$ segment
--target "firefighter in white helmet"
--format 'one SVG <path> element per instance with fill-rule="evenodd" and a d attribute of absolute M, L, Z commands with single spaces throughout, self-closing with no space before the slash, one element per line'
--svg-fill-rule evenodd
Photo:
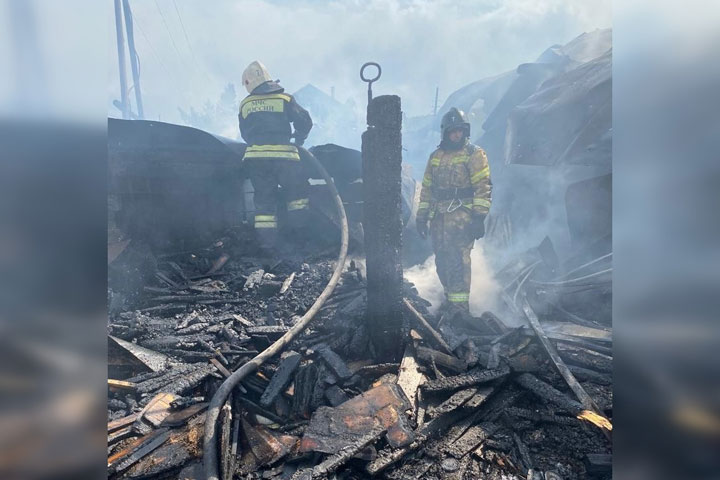
<path fill-rule="evenodd" d="M 254 226 L 262 243 L 271 250 L 277 245 L 277 216 L 278 204 L 284 203 L 290 228 L 301 228 L 307 221 L 309 183 L 300 160 L 305 151 L 297 148 L 303 144 L 313 126 L 309 113 L 296 102 L 292 95 L 287 94 L 277 81 L 272 79 L 264 65 L 258 61 L 254 61 L 243 72 L 242 81 L 249 94 L 241 103 L 238 118 L 241 135 L 248 145 L 243 158 L 244 164 L 254 188 L 255 217 Z M 278 185 L 282 186 L 282 202 L 278 190 Z M 290 143 L 294 136 L 295 144 Z"/>

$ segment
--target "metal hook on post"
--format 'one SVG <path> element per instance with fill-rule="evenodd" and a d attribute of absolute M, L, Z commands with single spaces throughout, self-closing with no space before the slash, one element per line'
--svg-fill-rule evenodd
<path fill-rule="evenodd" d="M 368 83 L 368 106 L 372 100 L 372 83 L 376 81 L 380 78 L 382 70 L 379 64 L 375 62 L 367 62 L 361 66 L 360 75 L 361 80 Z M 373 66 L 377 68 L 377 75 L 373 78 L 369 78 L 365 77 L 365 69 L 370 66 Z"/>

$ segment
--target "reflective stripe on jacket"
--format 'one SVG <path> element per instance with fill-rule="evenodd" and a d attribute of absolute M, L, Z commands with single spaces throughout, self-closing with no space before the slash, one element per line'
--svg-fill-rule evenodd
<path fill-rule="evenodd" d="M 293 145 L 251 145 L 247 147 L 244 155 L 243 160 L 252 159 L 265 159 L 269 158 L 274 159 L 282 159 L 299 161 L 300 159 L 299 153 L 297 147 Z"/>
<path fill-rule="evenodd" d="M 238 116 L 239 128 L 244 141 L 250 145 L 276 145 L 289 144 L 293 133 L 291 126 L 294 127 L 296 140 L 304 141 L 312 127 L 312 120 L 308 112 L 299 105 L 291 95 L 284 93 L 283 88 L 272 82 L 267 82 L 258 87 L 240 103 Z"/>

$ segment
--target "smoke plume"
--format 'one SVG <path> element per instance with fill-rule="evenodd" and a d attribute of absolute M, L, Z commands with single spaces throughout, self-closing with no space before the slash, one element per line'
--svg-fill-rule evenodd
<path fill-rule="evenodd" d="M 498 295 L 501 289 L 494 277 L 494 273 L 484 255 L 484 248 L 482 240 L 476 242 L 471 254 L 472 266 L 472 274 L 470 298 L 470 312 L 477 317 L 487 310 L 494 311 L 498 305 Z M 420 295 L 432 304 L 430 311 L 434 314 L 444 301 L 444 291 L 436 272 L 435 265 L 435 256 L 431 255 L 422 263 L 405 270 L 405 278 L 414 284 Z"/>

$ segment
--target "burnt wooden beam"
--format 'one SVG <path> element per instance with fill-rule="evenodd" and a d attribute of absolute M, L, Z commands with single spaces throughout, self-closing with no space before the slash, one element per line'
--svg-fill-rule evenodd
<path fill-rule="evenodd" d="M 291 381 L 295 372 L 299 365 L 302 357 L 296 352 L 291 351 L 283 358 L 265 390 L 260 398 L 259 403 L 262 407 L 268 408 L 285 389 Z"/>
<path fill-rule="evenodd" d="M 386 429 L 380 425 L 376 425 L 370 432 L 364 435 L 350 445 L 344 447 L 337 453 L 329 457 L 321 463 L 311 469 L 299 471 L 292 477 L 292 480 L 308 480 L 325 478 L 334 472 L 353 457 L 361 452 L 366 447 L 380 438 Z"/>
<path fill-rule="evenodd" d="M 382 452 L 378 457 L 367 465 L 366 470 L 370 475 L 376 475 L 394 464 L 409 454 L 419 449 L 431 438 L 446 430 L 469 414 L 461 409 L 457 409 L 446 414 L 438 417 L 422 425 L 417 431 L 415 435 L 415 439 L 410 445 L 400 448 Z"/>
<path fill-rule="evenodd" d="M 515 379 L 516 383 L 535 394 L 539 397 L 569 413 L 576 415 L 585 409 L 583 405 L 553 387 L 547 383 L 541 380 L 529 373 L 525 373 L 520 375 Z"/>
<path fill-rule="evenodd" d="M 118 474 L 126 470 L 167 441 L 170 435 L 170 431 L 166 428 L 157 430 L 143 439 L 129 455 L 116 463 L 108 462 L 108 475 L 114 474 Z"/>
<path fill-rule="evenodd" d="M 429 413 L 436 416 L 446 413 L 456 409 L 475 396 L 478 390 L 475 386 L 471 388 L 460 390 L 452 395 L 442 403 L 436 407 L 430 409 Z"/>
<path fill-rule="evenodd" d="M 290 327 L 282 326 L 255 326 L 251 327 L 247 327 L 246 330 L 247 334 L 251 336 L 266 336 L 279 337 L 289 331 Z"/>
<path fill-rule="evenodd" d="M 130 425 L 123 428 L 116 430 L 108 435 L 107 444 L 109 447 L 120 441 L 128 438 L 133 435 L 134 431 L 133 427 L 134 426 Z"/>
<path fill-rule="evenodd" d="M 463 435 L 450 445 L 444 446 L 443 451 L 456 458 L 461 458 L 471 451 L 475 449 L 494 434 L 500 428 L 499 425 L 491 422 L 485 422 L 470 427 Z"/>
<path fill-rule="evenodd" d="M 452 350 L 441 335 L 431 326 L 420 312 L 411 304 L 407 298 L 403 298 L 403 304 L 406 309 L 417 322 L 427 331 L 438 345 L 447 353 L 452 353 Z"/>
<path fill-rule="evenodd" d="M 257 415 L 264 417 L 278 424 L 283 424 L 285 420 L 272 412 L 262 407 L 245 397 L 241 396 L 238 399 L 238 400 L 246 410 Z"/>
<path fill-rule="evenodd" d="M 362 152 L 364 207 L 363 227 L 367 274 L 367 303 L 366 320 L 372 343 L 379 358 L 385 361 L 400 361 L 404 349 L 402 293 L 403 281 L 401 259 L 402 237 L 401 204 L 401 176 L 402 154 L 401 131 L 402 117 L 400 96 L 386 95 L 374 98 L 368 105 L 367 112 L 368 129 L 362 134 Z"/>
<path fill-rule="evenodd" d="M 339 379 L 345 380 L 349 378 L 353 375 L 344 360 L 325 343 L 321 343 L 313 347 L 313 350 Z"/>
<path fill-rule="evenodd" d="M 169 384 L 163 387 L 163 391 L 176 394 L 182 394 L 191 390 L 196 387 L 215 370 L 215 366 L 211 364 L 207 364 L 200 367 Z"/>
<path fill-rule="evenodd" d="M 541 325 L 537 316 L 531 307 L 524 293 L 521 297 L 521 302 L 522 310 L 545 350 L 556 369 L 560 374 L 586 410 L 582 415 L 586 419 L 600 428 L 608 440 L 610 437 L 610 432 L 612 429 L 612 423 L 602 414 L 600 409 L 595 402 L 587 393 L 577 380 L 564 362 L 560 357 L 554 345 L 550 342 Z"/>
<path fill-rule="evenodd" d="M 115 431 L 128 426 L 135 422 L 139 418 L 139 413 L 135 413 L 125 417 L 112 421 L 108 423 L 108 433 L 111 433 Z"/>
<path fill-rule="evenodd" d="M 493 385 L 479 387 L 474 395 L 462 407 L 469 409 L 476 409 L 485 403 L 488 399 L 496 390 L 497 386 Z"/>
<path fill-rule="evenodd" d="M 612 379 L 611 375 L 597 372 L 596 371 L 572 365 L 568 365 L 569 370 L 580 380 L 587 381 L 600 385 L 612 385 Z"/>
<path fill-rule="evenodd" d="M 503 365 L 496 369 L 475 369 L 467 373 L 455 376 L 442 378 L 426 382 L 422 387 L 426 391 L 435 391 L 454 390 L 488 382 L 508 375 L 510 371 L 506 365 Z"/>
<path fill-rule="evenodd" d="M 444 367 L 457 373 L 466 372 L 468 366 L 466 362 L 455 357 L 426 347 L 419 346 L 416 350 L 417 357 L 421 360 L 429 362 L 433 362 L 437 365 Z"/>
<path fill-rule="evenodd" d="M 561 359 L 568 365 L 573 365 L 603 373 L 613 373 L 612 357 L 607 356 L 599 353 L 570 347 L 562 346 L 558 352 Z"/>

